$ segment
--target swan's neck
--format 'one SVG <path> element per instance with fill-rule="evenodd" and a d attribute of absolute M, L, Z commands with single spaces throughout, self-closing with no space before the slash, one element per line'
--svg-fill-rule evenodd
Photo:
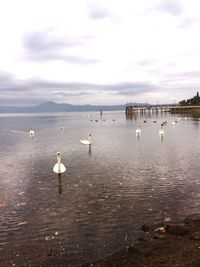
<path fill-rule="evenodd" d="M 57 157 L 58 167 L 58 172 L 60 175 L 61 171 L 61 158 L 59 157 Z"/>
<path fill-rule="evenodd" d="M 91 135 L 88 136 L 88 141 L 92 142 L 91 141 Z"/>

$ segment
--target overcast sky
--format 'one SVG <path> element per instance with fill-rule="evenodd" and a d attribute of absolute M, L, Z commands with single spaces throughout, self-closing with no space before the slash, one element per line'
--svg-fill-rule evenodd
<path fill-rule="evenodd" d="M 59 103 L 84 104 L 124 104 L 128 102 L 173 103 L 193 96 L 200 88 L 200 0 L 69 0 L 0 0 L 0 105 L 32 105 L 48 101 L 54 101 Z"/>

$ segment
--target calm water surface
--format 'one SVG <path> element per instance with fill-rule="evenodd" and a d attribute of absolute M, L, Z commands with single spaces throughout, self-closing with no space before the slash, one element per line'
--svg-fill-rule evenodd
<path fill-rule="evenodd" d="M 183 115 L 179 121 L 178 116 L 167 114 L 138 115 L 132 119 L 126 119 L 123 111 L 114 113 L 104 113 L 101 120 L 99 113 L 78 113 L 25 115 L 0 115 L 0 266 L 80 266 L 84 263 L 93 261 L 115 252 L 134 242 L 141 233 L 141 225 L 145 223 L 153 224 L 164 220 L 169 217 L 173 220 L 180 219 L 188 215 L 199 213 L 200 199 L 200 174 L 199 170 L 200 154 L 200 118 L 189 117 L 185 120 Z M 56 161 L 56 151 L 62 152 L 62 161 L 65 165 L 67 170 L 59 179 L 52 169 Z M 79 140 L 87 138 L 88 133 L 92 133 L 92 151 L 88 154 L 88 147 L 80 144 Z M 163 141 L 159 135 L 160 123 L 168 120 Z M 135 130 L 140 124 L 142 132 L 140 139 L 136 137 Z M 31 126 L 35 131 L 34 140 L 30 139 L 28 131 Z M 178 120 L 177 125 L 172 125 L 173 120 Z"/>

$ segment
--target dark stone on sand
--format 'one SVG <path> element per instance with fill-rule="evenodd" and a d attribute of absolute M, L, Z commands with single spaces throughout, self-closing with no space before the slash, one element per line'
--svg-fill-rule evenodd
<path fill-rule="evenodd" d="M 160 228 L 156 228 L 154 231 L 154 233 L 156 233 L 160 235 L 164 235 L 166 231 L 165 228 L 166 227 L 158 227 Z"/>
<path fill-rule="evenodd" d="M 53 251 L 52 248 L 48 248 L 46 254 L 48 256 L 52 256 Z"/>
<path fill-rule="evenodd" d="M 136 253 L 137 255 L 138 251 L 134 245 L 132 245 L 128 247 L 128 252 L 135 253 Z"/>
<path fill-rule="evenodd" d="M 143 224 L 142 229 L 144 232 L 149 232 L 150 228 L 148 225 L 144 225 Z"/>
<path fill-rule="evenodd" d="M 195 222 L 195 218 L 191 217 L 187 217 L 184 219 L 184 223 L 187 224 L 191 224 Z"/>
<path fill-rule="evenodd" d="M 200 233 L 200 219 L 192 216 L 190 218 L 185 219 L 183 223 L 174 224 L 170 223 L 163 222 L 159 228 L 158 224 L 154 226 L 143 225 L 142 228 L 143 232 L 142 237 L 138 238 L 137 242 L 114 254 L 95 263 L 93 263 L 93 267 L 162 267 L 169 267 L 173 266 L 182 267 L 200 267 L 200 255 L 199 251 Z M 89 267 L 91 263 L 85 266 Z M 146 241 L 143 236 L 147 238 Z"/>
<path fill-rule="evenodd" d="M 191 239 L 192 240 L 200 240 L 200 232 L 196 232 L 192 234 Z"/>
<path fill-rule="evenodd" d="M 166 228 L 166 232 L 174 235 L 178 235 L 182 236 L 187 234 L 190 231 L 188 226 L 184 224 L 168 224 L 167 226 L 166 224 L 165 230 Z"/>
<path fill-rule="evenodd" d="M 165 238 L 165 235 L 164 234 L 154 233 L 154 236 L 152 236 L 156 239 L 160 239 L 161 240 Z"/>
<path fill-rule="evenodd" d="M 138 237 L 137 241 L 148 241 L 149 239 L 149 233 L 147 232 L 141 232 L 140 236 Z"/>

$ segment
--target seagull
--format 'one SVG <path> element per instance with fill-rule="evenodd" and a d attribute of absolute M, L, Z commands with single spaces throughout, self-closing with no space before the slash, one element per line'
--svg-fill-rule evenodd
<path fill-rule="evenodd" d="M 59 152 L 57 152 L 57 163 L 54 165 L 53 170 L 53 171 L 59 175 L 65 172 L 66 170 L 65 166 L 61 163 L 61 153 Z"/>
<path fill-rule="evenodd" d="M 33 138 L 35 133 L 33 129 L 31 128 L 30 127 L 29 134 L 31 138 Z"/>
<path fill-rule="evenodd" d="M 80 140 L 81 144 L 86 145 L 91 145 L 91 134 L 88 134 L 88 139 L 84 140 Z"/>

